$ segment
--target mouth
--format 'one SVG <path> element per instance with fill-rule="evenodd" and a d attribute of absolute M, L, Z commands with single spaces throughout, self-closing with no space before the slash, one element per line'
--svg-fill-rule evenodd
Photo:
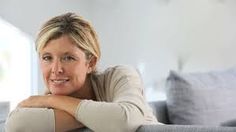
<path fill-rule="evenodd" d="M 69 81 L 69 79 L 50 79 L 50 80 L 53 84 L 58 85 L 63 84 Z"/>

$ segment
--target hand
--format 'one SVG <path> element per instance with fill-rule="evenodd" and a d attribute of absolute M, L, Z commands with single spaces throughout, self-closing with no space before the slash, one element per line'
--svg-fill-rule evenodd
<path fill-rule="evenodd" d="M 41 108 L 51 108 L 60 110 L 65 111 L 73 116 L 75 115 L 75 113 L 76 109 L 79 104 L 81 100 L 77 98 L 67 96 L 55 95 L 46 95 L 42 96 L 31 96 L 27 99 L 24 100 L 18 104 L 18 107 L 24 107 Z"/>
<path fill-rule="evenodd" d="M 49 107 L 47 101 L 48 103 L 48 96 L 46 95 L 44 96 L 31 96 L 28 98 L 24 100 L 18 104 L 18 107 L 26 107 L 41 108 L 45 108 Z"/>

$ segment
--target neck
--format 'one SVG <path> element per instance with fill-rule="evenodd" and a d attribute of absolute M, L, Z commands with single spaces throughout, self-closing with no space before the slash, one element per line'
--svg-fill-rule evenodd
<path fill-rule="evenodd" d="M 84 85 L 81 89 L 76 92 L 73 93 L 69 96 L 75 97 L 81 99 L 89 99 L 96 100 L 96 97 L 93 89 L 92 86 L 91 82 L 89 77 L 87 77 Z"/>

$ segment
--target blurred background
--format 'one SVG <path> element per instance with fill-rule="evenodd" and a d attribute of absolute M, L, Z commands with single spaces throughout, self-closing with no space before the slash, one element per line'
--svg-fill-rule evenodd
<path fill-rule="evenodd" d="M 42 24 L 51 17 L 67 12 L 75 12 L 92 22 L 99 36 L 101 46 L 102 56 L 98 67 L 102 70 L 113 65 L 122 64 L 131 65 L 138 69 L 142 76 L 145 87 L 145 95 L 148 101 L 165 100 L 165 80 L 170 70 L 175 70 L 181 72 L 200 72 L 224 69 L 234 67 L 236 63 L 234 57 L 236 54 L 236 0 L 36 0 L 0 0 L 0 101 L 9 101 L 12 110 L 19 101 L 31 95 L 43 93 L 44 87 L 38 65 L 37 55 L 35 51 L 34 43 L 37 32 Z"/>

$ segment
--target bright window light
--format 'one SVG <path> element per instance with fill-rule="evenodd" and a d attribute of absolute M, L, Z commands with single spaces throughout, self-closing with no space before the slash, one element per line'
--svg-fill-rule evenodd
<path fill-rule="evenodd" d="M 32 88 L 31 90 L 32 82 L 32 69 L 31 71 L 32 63 L 32 50 L 33 42 L 31 38 L 12 25 L 0 18 L 0 73 L 0 101 L 9 101 L 10 103 L 10 109 L 14 109 L 19 102 L 32 94 Z"/>

